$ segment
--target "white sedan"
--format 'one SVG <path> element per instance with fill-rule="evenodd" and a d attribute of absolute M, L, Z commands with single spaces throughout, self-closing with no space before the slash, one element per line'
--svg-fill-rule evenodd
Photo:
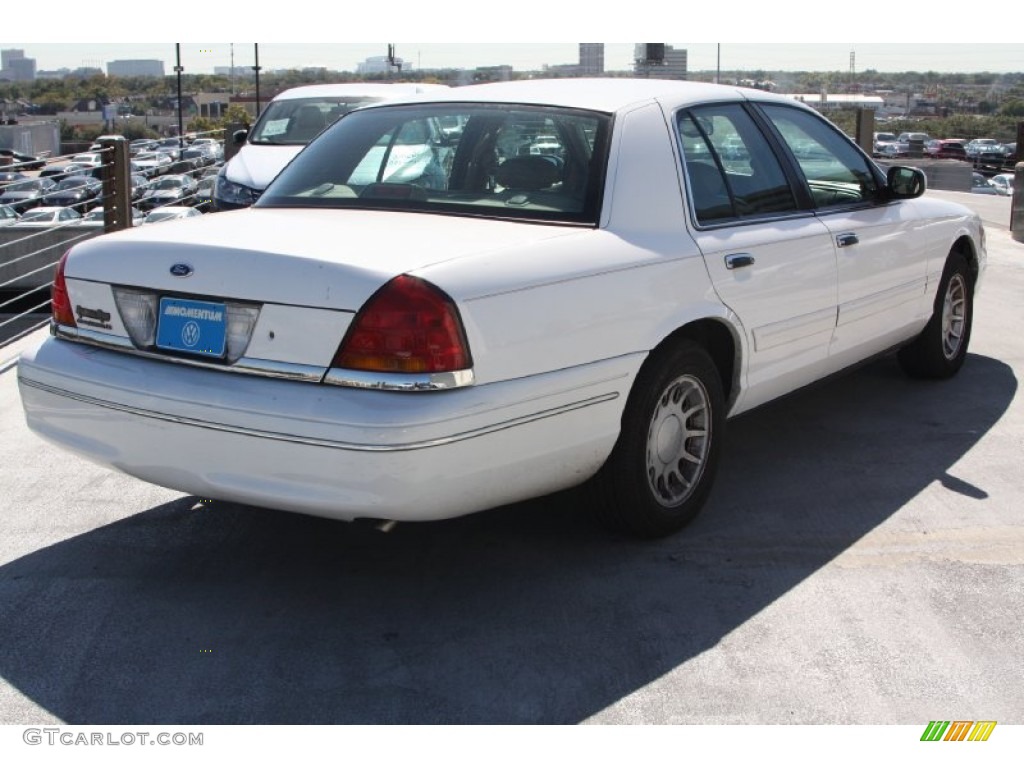
<path fill-rule="evenodd" d="M 61 206 L 40 206 L 25 212 L 13 226 L 24 228 L 46 228 L 62 226 L 81 221 L 82 217 L 80 213 L 71 207 Z"/>
<path fill-rule="evenodd" d="M 202 215 L 200 211 L 195 208 L 187 206 L 165 206 L 154 209 L 146 215 L 139 224 L 150 224 L 167 222 L 194 217 Z"/>
<path fill-rule="evenodd" d="M 989 179 L 990 184 L 997 190 L 998 194 L 1005 196 L 1012 196 L 1014 191 L 1014 185 L 1015 175 L 1012 173 L 996 174 Z"/>
<path fill-rule="evenodd" d="M 168 173 L 174 162 L 173 158 L 162 152 L 145 152 L 138 155 L 132 160 L 134 170 L 148 177 L 154 177 Z"/>
<path fill-rule="evenodd" d="M 59 264 L 54 287 L 52 335 L 19 360 L 19 384 L 29 427 L 64 448 L 147 481 L 197 495 L 341 519 L 425 520 L 452 517 L 588 483 L 595 512 L 607 524 L 640 536 L 667 535 L 693 519 L 710 494 L 728 418 L 890 349 L 913 377 L 945 378 L 960 370 L 969 347 L 974 293 L 987 261 L 981 220 L 963 206 L 928 198 L 920 170 L 898 166 L 884 172 L 838 129 L 802 103 L 763 92 L 679 81 L 566 79 L 472 86 L 357 110 L 324 131 L 280 174 L 253 208 L 108 235 L 75 245 Z"/>

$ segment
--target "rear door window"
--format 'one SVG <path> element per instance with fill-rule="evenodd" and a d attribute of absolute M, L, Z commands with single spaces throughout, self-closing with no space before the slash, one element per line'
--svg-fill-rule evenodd
<path fill-rule="evenodd" d="M 693 216 L 698 224 L 703 225 L 738 219 L 754 218 L 794 212 L 798 209 L 797 201 L 786 175 L 769 143 L 749 113 L 740 104 L 722 104 L 686 110 L 677 116 L 678 135 L 684 159 L 688 190 Z"/>

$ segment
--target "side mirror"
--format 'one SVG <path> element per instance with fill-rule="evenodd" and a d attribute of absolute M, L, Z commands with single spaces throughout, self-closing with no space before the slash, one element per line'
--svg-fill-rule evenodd
<path fill-rule="evenodd" d="M 245 143 L 246 139 L 247 139 L 248 131 L 244 129 L 236 131 L 232 134 L 232 141 L 236 146 L 240 146 Z"/>
<path fill-rule="evenodd" d="M 926 177 L 923 171 L 916 168 L 900 166 L 893 166 L 887 170 L 887 189 L 891 199 L 913 199 L 921 196 L 926 191 Z"/>

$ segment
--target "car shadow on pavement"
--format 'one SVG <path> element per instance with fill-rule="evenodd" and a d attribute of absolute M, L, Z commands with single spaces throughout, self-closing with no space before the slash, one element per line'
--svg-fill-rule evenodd
<path fill-rule="evenodd" d="M 458 723 L 574 723 L 584 720 L 702 653 L 851 546 L 933 482 L 967 498 L 984 498 L 985 490 L 950 475 L 950 469 L 997 422 L 1014 397 L 1018 384 L 1007 364 L 972 354 L 961 376 L 944 383 L 905 380 L 890 357 L 733 420 L 716 488 L 702 517 L 679 536 L 647 543 L 612 537 L 590 524 L 574 493 L 563 494 L 451 521 L 399 525 L 387 534 L 373 528 L 186 497 L 29 554 L 0 568 L 0 675 L 55 717 L 72 724 Z"/>

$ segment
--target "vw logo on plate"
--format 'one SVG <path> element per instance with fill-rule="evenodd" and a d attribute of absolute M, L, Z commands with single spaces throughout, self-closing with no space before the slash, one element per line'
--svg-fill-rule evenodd
<path fill-rule="evenodd" d="M 170 272 L 173 276 L 180 277 L 187 277 L 192 275 L 194 271 L 191 265 L 184 263 L 176 263 L 170 268 Z"/>
<path fill-rule="evenodd" d="M 194 347 L 198 342 L 201 336 L 199 325 L 194 321 L 188 321 L 183 327 L 181 335 L 182 341 L 186 347 Z"/>

